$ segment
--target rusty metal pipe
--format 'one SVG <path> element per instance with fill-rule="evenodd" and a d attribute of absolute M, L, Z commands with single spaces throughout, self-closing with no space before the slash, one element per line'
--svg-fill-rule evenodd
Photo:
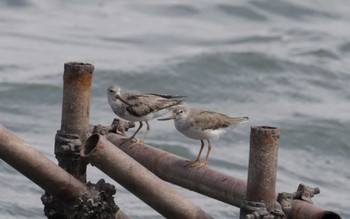
<path fill-rule="evenodd" d="M 341 219 L 341 218 L 337 213 L 319 208 L 313 204 L 305 201 L 299 200 L 293 200 L 292 204 L 292 208 L 289 215 L 288 214 L 288 219 Z"/>
<path fill-rule="evenodd" d="M 90 100 L 92 89 L 92 75 L 94 70 L 94 66 L 90 64 L 84 63 L 73 62 L 69 62 L 64 64 L 64 72 L 63 79 L 64 83 L 63 90 L 62 115 L 61 122 L 61 131 L 65 133 L 72 134 L 77 134 L 80 136 L 80 140 L 84 142 L 88 134 L 89 126 L 89 120 Z"/>
<path fill-rule="evenodd" d="M 81 161 L 79 154 L 81 146 L 85 141 L 89 134 L 89 120 L 90 100 L 92 89 L 92 75 L 94 70 L 94 66 L 90 64 L 75 62 L 69 62 L 64 64 L 63 87 L 62 113 L 61 124 L 61 129 L 57 132 L 55 140 L 55 154 L 60 166 L 82 182 L 86 182 L 86 163 Z"/>
<path fill-rule="evenodd" d="M 280 133 L 279 129 L 274 127 L 260 126 L 251 127 L 250 144 L 250 150 L 249 161 L 248 174 L 247 189 L 246 200 L 253 202 L 260 202 L 264 203 L 268 212 L 272 211 L 274 207 L 276 199 L 275 190 L 276 184 L 277 162 L 278 149 Z"/>
<path fill-rule="evenodd" d="M 20 138 L 0 124 L 0 158 L 43 189 L 51 193 L 61 201 L 68 205 L 70 203 L 77 203 L 82 194 L 88 194 L 90 190 L 87 185 L 83 183 L 65 171 L 65 170 L 58 166 Z M 115 215 L 115 219 L 129 219 L 129 217 L 120 210 Z"/>
<path fill-rule="evenodd" d="M 88 190 L 87 186 L 78 180 L 40 153 L 34 149 L 13 133 L 0 124 L 0 158 L 20 172 L 39 186 L 45 190 L 54 194 L 61 200 L 66 201 L 70 201 L 79 197 L 83 193 L 87 192 Z"/>
<path fill-rule="evenodd" d="M 133 145 L 133 143 L 127 142 L 122 144 L 121 136 L 110 132 L 106 138 L 123 151 L 136 160 L 152 172 L 162 179 L 188 189 L 238 207 L 240 206 L 240 202 L 246 192 L 246 181 L 229 176 L 216 171 L 207 167 L 200 167 L 188 165 L 187 160 L 169 153 L 144 144 Z"/>
<path fill-rule="evenodd" d="M 245 197 L 247 185 L 246 181 L 220 173 L 207 167 L 194 167 L 188 166 L 185 159 L 144 144 L 135 144 L 121 140 L 123 136 L 113 133 L 109 133 L 106 138 L 119 148 L 137 161 L 162 179 L 188 189 L 235 206 L 240 207 L 241 203 L 241 199 Z M 341 217 L 334 212 L 319 208 L 310 203 L 304 201 L 294 200 L 295 205 L 289 213 L 287 211 L 288 219 L 340 219 Z M 303 215 L 318 215 L 314 216 L 304 217 Z M 275 202 L 277 195 L 273 192 Z M 309 208 L 312 213 L 308 212 Z"/>
<path fill-rule="evenodd" d="M 88 138 L 81 152 L 81 156 L 89 161 L 93 165 L 97 167 L 138 197 L 165 217 L 168 218 L 211 218 L 208 214 L 178 193 L 166 183 L 161 180 L 156 176 L 111 143 L 102 136 L 95 134 Z"/>

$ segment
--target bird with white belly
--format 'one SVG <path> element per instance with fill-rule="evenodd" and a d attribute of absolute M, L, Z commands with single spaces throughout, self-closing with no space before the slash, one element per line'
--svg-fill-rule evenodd
<path fill-rule="evenodd" d="M 121 88 L 117 85 L 112 85 L 108 87 L 107 92 L 108 101 L 114 113 L 123 119 L 134 122 L 139 122 L 139 127 L 129 139 L 135 139 L 136 134 L 139 132 L 143 125 L 143 122 L 145 122 L 147 126 L 147 130 L 144 135 L 138 143 L 143 143 L 151 129 L 151 127 L 148 121 L 161 116 L 172 110 L 172 106 L 173 107 L 182 103 L 182 98 L 185 96 L 177 96 L 165 94 L 147 93 L 132 93 L 128 92 L 124 93 L 121 93 Z"/>
<path fill-rule="evenodd" d="M 190 107 L 184 104 L 173 106 L 173 113 L 169 118 L 157 119 L 160 121 L 171 120 L 173 118 L 176 129 L 183 134 L 189 138 L 196 139 L 201 141 L 201 147 L 199 153 L 197 157 L 194 161 L 188 161 L 192 164 L 199 166 L 204 166 L 208 164 L 209 160 L 209 155 L 212 149 L 212 145 L 210 140 L 219 138 L 223 134 L 230 129 L 238 125 L 243 123 L 248 122 L 249 118 L 245 116 L 241 117 L 230 117 L 224 114 L 218 112 L 198 109 Z M 200 161 L 200 157 L 203 149 L 205 145 L 204 140 L 207 140 L 208 144 L 208 149 L 205 160 L 202 164 Z"/>

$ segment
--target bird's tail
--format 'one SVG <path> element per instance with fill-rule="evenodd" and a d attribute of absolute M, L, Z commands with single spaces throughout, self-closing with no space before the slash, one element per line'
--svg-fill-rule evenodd
<path fill-rule="evenodd" d="M 170 105 L 165 105 L 164 107 L 157 109 L 160 110 L 167 108 L 171 109 L 171 108 L 175 106 L 180 105 L 183 103 L 183 100 L 173 100 L 172 103 L 168 104 Z"/>
<path fill-rule="evenodd" d="M 249 122 L 249 117 L 245 116 L 241 117 L 231 117 L 230 120 L 231 124 L 236 125 L 242 124 L 248 122 Z"/>
<path fill-rule="evenodd" d="M 178 95 L 174 95 L 162 94 L 152 93 L 148 93 L 146 94 L 150 94 L 152 95 L 161 97 L 167 99 L 177 99 L 181 98 L 182 99 L 186 97 L 187 96 Z"/>

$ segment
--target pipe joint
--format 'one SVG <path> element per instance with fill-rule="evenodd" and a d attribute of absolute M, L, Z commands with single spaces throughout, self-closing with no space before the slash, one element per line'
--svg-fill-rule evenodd
<path fill-rule="evenodd" d="M 61 131 L 57 131 L 57 133 L 55 139 L 55 154 L 57 155 L 55 156 L 64 154 L 65 155 L 70 154 L 79 156 L 81 147 L 82 147 L 82 143 L 79 137 L 79 135 L 75 134 L 70 134 L 64 133 Z"/>
<path fill-rule="evenodd" d="M 298 199 L 309 202 L 309 203 L 313 203 L 314 202 L 310 199 L 315 196 L 315 195 L 320 193 L 320 189 L 317 187 L 314 188 L 307 186 L 303 184 L 299 184 L 297 191 L 292 195 L 294 195 L 294 199 Z"/>
<path fill-rule="evenodd" d="M 267 210 L 266 205 L 262 202 L 256 202 L 244 200 L 242 200 L 241 205 L 241 211 L 245 212 L 246 213 L 244 219 L 274 219 L 274 216 L 269 214 L 269 213 Z"/>
<path fill-rule="evenodd" d="M 119 118 L 115 118 L 110 126 L 97 125 L 90 127 L 90 132 L 92 132 L 92 134 L 97 134 L 105 136 L 109 133 L 115 133 L 124 136 L 126 136 L 125 132 L 129 130 L 128 129 L 136 127 L 134 122 L 127 121 Z"/>
<path fill-rule="evenodd" d="M 309 186 L 307 186 L 303 184 L 299 184 L 297 191 L 293 193 L 289 193 L 285 192 L 281 193 L 278 194 L 277 201 L 281 206 L 284 212 L 288 214 L 291 210 L 293 206 L 293 201 L 296 200 L 300 200 L 305 201 L 313 205 L 313 200 L 312 202 L 311 198 L 320 193 L 320 189 L 317 187 L 313 188 Z"/>

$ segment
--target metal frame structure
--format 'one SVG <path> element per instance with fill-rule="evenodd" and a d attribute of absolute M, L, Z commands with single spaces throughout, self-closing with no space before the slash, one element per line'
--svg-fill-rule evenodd
<path fill-rule="evenodd" d="M 247 181 L 223 174 L 208 167 L 191 166 L 182 158 L 145 144 L 139 144 L 129 141 L 125 141 L 125 130 L 134 127 L 132 123 L 117 119 L 109 126 L 89 126 L 89 112 L 94 65 L 84 63 L 70 62 L 64 65 L 64 80 L 61 129 L 57 131 L 55 142 L 55 154 L 58 161 L 58 166 L 0 124 L 0 158 L 46 191 L 42 198 L 45 214 L 49 219 L 98 218 L 112 218 L 125 219 L 129 218 L 119 208 L 114 202 L 115 187 L 102 179 L 96 183 L 86 182 L 86 167 L 89 162 L 98 168 L 154 209 L 167 218 L 194 218 L 203 219 L 212 217 L 189 200 L 181 195 L 165 182 L 169 182 L 240 208 L 240 219 L 337 219 L 341 218 L 337 213 L 319 208 L 313 204 L 311 198 L 320 192 L 319 188 L 313 188 L 300 184 L 297 191 L 292 193 L 280 193 L 276 194 L 275 189 L 277 169 L 277 158 L 280 133 L 279 129 L 274 127 L 262 126 L 251 127 L 249 164 Z"/>

